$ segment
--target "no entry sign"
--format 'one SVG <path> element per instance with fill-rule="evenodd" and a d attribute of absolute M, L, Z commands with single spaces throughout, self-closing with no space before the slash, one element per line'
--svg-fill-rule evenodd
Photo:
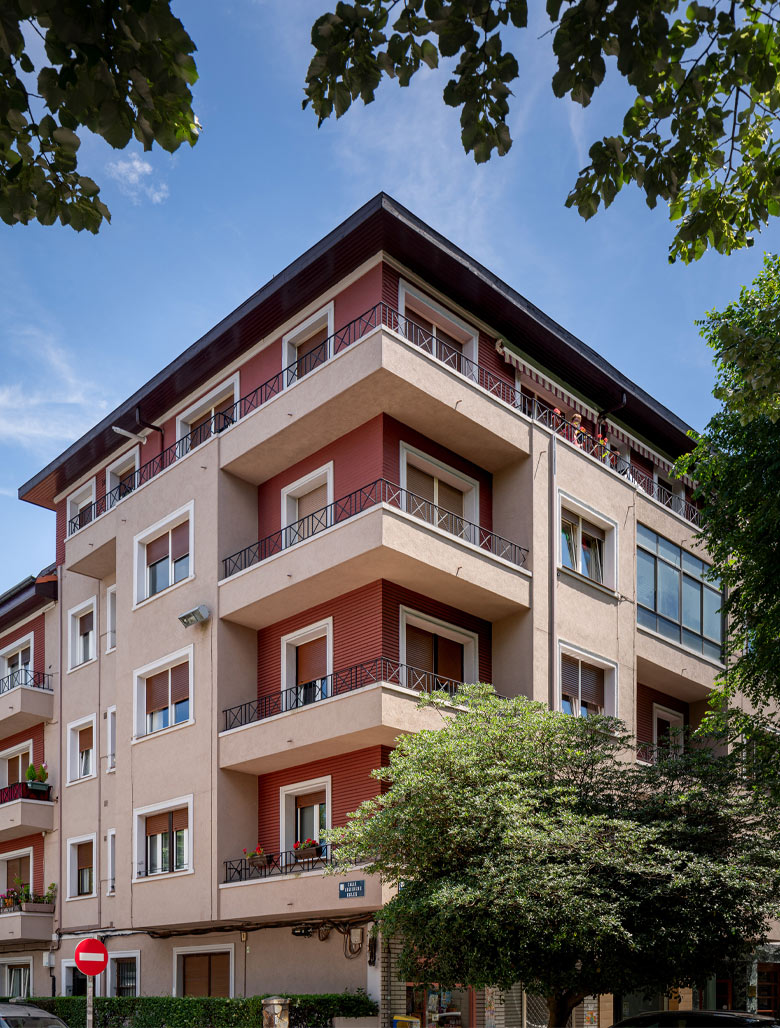
<path fill-rule="evenodd" d="M 99 974 L 106 968 L 108 960 L 108 953 L 106 948 L 98 939 L 88 938 L 81 941 L 77 946 L 75 952 L 75 962 L 78 969 L 86 976 L 95 976 Z"/>

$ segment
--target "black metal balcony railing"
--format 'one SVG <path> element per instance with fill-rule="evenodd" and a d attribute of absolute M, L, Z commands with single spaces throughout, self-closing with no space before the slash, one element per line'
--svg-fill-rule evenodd
<path fill-rule="evenodd" d="M 528 550 L 462 518 L 462 517 L 384 479 L 377 480 L 345 496 L 232 555 L 223 560 L 223 578 L 229 577 L 359 514 L 381 504 L 401 510 L 458 538 L 473 544 L 494 556 L 504 559 L 517 566 L 525 566 Z"/>
<path fill-rule="evenodd" d="M 45 783 L 35 783 L 32 785 L 25 781 L 11 784 L 0 789 L 0 806 L 7 803 L 21 799 L 42 800 L 51 800 L 51 786 Z"/>
<path fill-rule="evenodd" d="M 315 681 L 279 691 L 224 710 L 224 730 L 226 731 L 288 711 L 309 705 L 330 697 L 345 694 L 381 682 L 397 685 L 420 692 L 444 691 L 453 697 L 462 683 L 438 674 L 404 664 L 391 658 L 377 657 L 372 660 L 338 671 Z"/>
<path fill-rule="evenodd" d="M 300 857 L 294 849 L 279 853 L 264 855 L 264 860 L 260 862 L 251 862 L 245 857 L 224 861 L 225 869 L 224 883 L 240 882 L 321 869 L 331 864 L 334 860 L 331 847 L 325 843 L 316 847 L 316 855 Z"/>
<path fill-rule="evenodd" d="M 27 686 L 52 691 L 51 678 L 51 674 L 25 669 L 19 669 L 12 672 L 0 680 L 0 695 L 20 686 Z"/>
<path fill-rule="evenodd" d="M 379 327 L 385 327 L 401 336 L 408 342 L 493 396 L 530 418 L 537 420 L 628 478 L 655 499 L 695 524 L 699 524 L 699 513 L 696 507 L 684 498 L 676 496 L 653 480 L 653 476 L 637 468 L 587 432 L 574 426 L 552 407 L 540 400 L 528 397 L 504 379 L 463 355 L 460 351 L 435 338 L 432 334 L 385 303 L 380 302 L 335 332 L 306 354 L 278 372 L 225 411 L 216 412 L 212 418 L 175 442 L 68 521 L 68 536 L 86 526 L 126 496 L 210 438 L 257 410 L 271 399 Z"/>

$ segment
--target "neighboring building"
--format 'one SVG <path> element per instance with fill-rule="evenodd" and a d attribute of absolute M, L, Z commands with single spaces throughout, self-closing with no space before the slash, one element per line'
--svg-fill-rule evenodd
<path fill-rule="evenodd" d="M 77 939 L 89 933 L 105 939 L 111 958 L 102 988 L 111 994 L 159 993 L 231 995 L 364 989 L 382 1001 L 382 1022 L 429 1001 L 394 979 L 392 946 L 368 946 L 368 924 L 388 893 L 358 870 L 348 884 L 322 874 L 327 846 L 303 856 L 293 846 L 335 824 L 380 787 L 368 772 L 385 763 L 398 735 L 436 723 L 434 713 L 416 707 L 416 691 L 481 678 L 506 695 L 523 694 L 574 714 L 601 711 L 622 716 L 648 744 L 662 742 L 674 725 L 698 723 L 720 664 L 720 594 L 705 582 L 693 539 L 698 515 L 688 483 L 671 480 L 671 463 L 688 445 L 684 423 L 504 283 L 382 194 L 288 267 L 20 489 L 20 498 L 55 511 L 58 603 L 36 614 L 47 633 L 46 668 L 58 676 L 55 709 L 41 712 L 48 755 L 64 754 L 51 777 L 59 799 L 44 839 L 45 878 L 58 882 L 51 969 L 32 952 L 33 993 L 78 992 L 83 986 L 72 962 Z M 465 1028 L 482 1028 L 493 997 L 466 991 L 453 997 Z M 0 717 L 7 752 L 34 737 Z M 20 638 L 27 613 L 9 621 L 9 643 Z M 20 957 L 0 919 L 0 937 L 13 963 Z M 265 858 L 252 864 L 244 854 L 260 844 Z M 45 670 L 36 636 L 35 669 Z"/>

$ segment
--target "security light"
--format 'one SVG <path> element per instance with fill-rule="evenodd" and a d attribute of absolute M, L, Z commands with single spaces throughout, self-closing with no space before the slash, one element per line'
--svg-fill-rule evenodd
<path fill-rule="evenodd" d="M 210 611 L 204 604 L 199 606 L 179 615 L 178 618 L 181 624 L 186 628 L 207 621 L 210 616 Z"/>

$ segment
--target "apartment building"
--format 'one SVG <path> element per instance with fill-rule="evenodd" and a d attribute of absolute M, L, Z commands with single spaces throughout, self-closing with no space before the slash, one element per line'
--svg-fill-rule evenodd
<path fill-rule="evenodd" d="M 671 463 L 688 445 L 682 421 L 510 287 L 382 193 L 284 270 L 20 489 L 20 498 L 56 512 L 56 565 L 0 599 L 0 658 L 6 679 L 17 674 L 19 646 L 33 638 L 26 665 L 53 681 L 8 689 L 20 711 L 0 715 L 0 770 L 21 798 L 0 802 L 0 879 L 28 852 L 31 877 L 59 885 L 54 912 L 0 914 L 0 967 L 10 976 L 24 955 L 33 993 L 81 991 L 72 952 L 86 933 L 105 939 L 111 962 L 98 987 L 108 994 L 232 995 L 364 989 L 380 1001 L 384 1027 L 394 1014 L 417 1010 L 430 1025 L 440 1004 L 458 1007 L 463 1028 L 482 1028 L 494 998 L 467 989 L 436 999 L 396 979 L 392 941 L 369 942 L 371 915 L 388 897 L 380 883 L 357 868 L 348 881 L 322 874 L 332 855 L 319 836 L 381 787 L 369 772 L 386 763 L 399 735 L 436 725 L 438 714 L 416 708 L 418 691 L 479 679 L 579 716 L 598 711 L 619 715 L 649 744 L 661 743 L 675 725 L 698 723 L 719 666 L 722 631 L 719 593 L 703 576 L 706 557 L 696 549 L 692 483 L 671 480 Z M 54 797 L 27 799 L 12 761 L 30 739 L 35 764 L 45 745 Z M 593 1000 L 592 1017 L 611 1024 L 613 1006 Z M 521 1019 L 530 999 L 511 997 Z"/>

